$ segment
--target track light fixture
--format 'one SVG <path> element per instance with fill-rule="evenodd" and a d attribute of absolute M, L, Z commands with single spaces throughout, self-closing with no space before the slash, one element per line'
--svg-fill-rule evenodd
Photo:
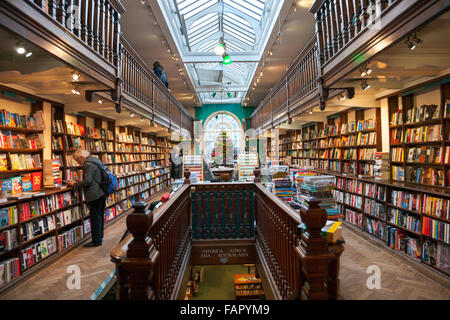
<path fill-rule="evenodd" d="M 72 90 L 72 94 L 76 95 L 80 95 L 81 93 L 81 89 L 80 85 L 76 84 L 74 84 L 74 86 Z"/>
<path fill-rule="evenodd" d="M 346 97 L 344 93 L 343 92 L 338 95 L 338 100 L 342 101 L 346 100 Z"/>
<path fill-rule="evenodd" d="M 411 36 L 410 34 L 405 42 L 408 48 L 412 51 L 421 43 L 422 43 L 422 40 L 417 37 L 417 33 L 416 32 Z"/>
<path fill-rule="evenodd" d="M 130 113 L 130 117 L 132 118 L 136 115 L 134 113 Z"/>
<path fill-rule="evenodd" d="M 361 88 L 365 91 L 371 87 L 371 85 L 366 81 L 368 80 L 364 79 L 362 81 Z"/>
<path fill-rule="evenodd" d="M 26 45 L 19 41 L 17 41 L 16 44 L 16 50 L 17 54 L 21 55 L 25 55 L 26 58 L 30 57 L 33 53 L 32 52 L 27 50 Z"/>
<path fill-rule="evenodd" d="M 101 100 L 100 98 L 98 101 L 99 104 L 102 104 L 103 102 L 102 98 Z"/>
<path fill-rule="evenodd" d="M 361 73 L 361 77 L 364 77 L 370 75 L 372 72 L 372 68 L 370 67 L 369 66 L 367 62 L 365 65 L 364 64 L 360 70 Z"/>
<path fill-rule="evenodd" d="M 312 115 L 313 114 L 312 107 L 309 111 L 309 114 Z"/>

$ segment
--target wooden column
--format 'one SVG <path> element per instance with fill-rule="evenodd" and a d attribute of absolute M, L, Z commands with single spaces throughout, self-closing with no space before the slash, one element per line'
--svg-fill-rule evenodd
<path fill-rule="evenodd" d="M 126 258 L 120 263 L 118 267 L 120 271 L 118 275 L 118 282 L 121 287 L 125 284 L 127 285 L 127 290 L 119 289 L 118 294 L 127 296 L 120 296 L 119 299 L 130 300 L 153 300 L 155 297 L 154 291 L 151 285 L 154 273 L 154 268 L 159 256 L 159 252 L 155 247 L 152 239 L 148 235 L 151 229 L 153 222 L 153 215 L 151 211 L 147 209 L 147 204 L 143 202 L 138 202 L 133 205 L 134 212 L 127 217 L 127 227 L 133 236 L 133 240 L 129 243 Z"/>
<path fill-rule="evenodd" d="M 185 181 L 184 179 L 184 184 L 190 184 L 190 175 L 191 175 L 190 171 L 187 171 L 187 169 L 184 173 Z"/>
<path fill-rule="evenodd" d="M 327 242 L 320 234 L 321 230 L 326 223 L 327 219 L 327 214 L 325 210 L 319 207 L 320 201 L 310 201 L 308 210 L 302 207 L 300 214 L 302 222 L 306 225 L 307 231 L 302 233 L 299 244 L 296 248 L 296 252 L 300 259 L 301 265 L 305 278 L 300 290 L 300 296 L 302 300 L 314 300 L 329 299 L 329 295 L 327 287 L 327 283 L 330 263 L 337 258 L 329 252 Z"/>
<path fill-rule="evenodd" d="M 254 173 L 255 179 L 254 177 L 254 182 L 257 183 L 261 182 L 260 171 L 261 170 L 257 168 L 255 170 L 254 168 Z"/>

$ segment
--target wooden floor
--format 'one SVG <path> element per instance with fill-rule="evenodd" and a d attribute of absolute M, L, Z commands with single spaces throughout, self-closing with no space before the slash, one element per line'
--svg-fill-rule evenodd
<path fill-rule="evenodd" d="M 441 300 L 450 300 L 450 281 L 421 265 L 417 266 L 416 263 L 410 262 L 408 258 L 404 258 L 392 253 L 390 249 L 385 246 L 374 241 L 367 240 L 368 235 L 362 236 L 357 232 L 348 227 L 344 227 L 343 234 L 346 244 L 344 245 L 345 249 L 341 257 L 340 281 L 341 287 L 341 299 L 348 300 L 422 300 L 426 299 Z M 381 274 L 380 289 L 371 290 L 367 288 L 367 279 L 372 273 L 367 273 L 367 268 L 371 265 L 376 265 L 380 268 Z"/>
<path fill-rule="evenodd" d="M 389 299 L 450 299 L 450 286 L 448 280 L 430 278 L 427 274 L 419 271 L 377 244 L 373 243 L 346 227 L 344 231 L 344 237 L 346 241 L 345 250 L 341 258 L 341 270 L 340 274 L 341 288 L 341 299 L 370 300 Z M 30 299 L 34 300 L 51 299 L 88 300 L 92 295 L 113 270 L 114 266 L 109 257 L 110 251 L 119 241 L 126 229 L 125 218 L 120 220 L 106 229 L 102 247 L 92 248 L 77 248 L 53 264 L 39 271 L 7 292 L 0 296 L 0 300 L 11 299 Z M 371 265 L 378 265 L 381 270 L 381 289 L 369 290 L 366 285 L 367 278 L 371 275 L 366 273 L 366 268 Z M 69 265 L 78 265 L 81 270 L 81 289 L 67 290 L 66 281 L 70 275 L 66 271 Z"/>

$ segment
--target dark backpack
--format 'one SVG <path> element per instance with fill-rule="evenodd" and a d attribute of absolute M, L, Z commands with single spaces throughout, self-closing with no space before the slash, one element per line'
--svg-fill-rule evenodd
<path fill-rule="evenodd" d="M 109 171 L 106 165 L 101 165 L 95 162 L 89 161 L 89 162 L 94 164 L 100 169 L 101 173 L 101 180 L 99 183 L 100 186 L 104 192 L 106 196 L 108 196 L 116 191 L 118 187 L 118 181 L 116 177 Z"/>

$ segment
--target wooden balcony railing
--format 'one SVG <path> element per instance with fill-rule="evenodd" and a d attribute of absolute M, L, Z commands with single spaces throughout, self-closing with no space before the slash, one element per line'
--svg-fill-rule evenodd
<path fill-rule="evenodd" d="M 18 0 L 27 2 L 35 8 L 53 20 L 58 27 L 63 29 L 79 40 L 94 52 L 106 62 L 114 66 L 118 65 L 120 34 L 120 12 L 124 12 L 119 0 Z"/>
<path fill-rule="evenodd" d="M 127 217 L 127 225 L 131 234 L 118 245 L 111 253 L 112 260 L 116 265 L 116 272 L 119 286 L 118 299 L 176 299 L 183 288 L 183 281 L 191 251 L 194 246 L 202 246 L 202 241 L 207 240 L 223 247 L 236 245 L 236 241 L 246 240 L 246 245 L 256 247 L 258 272 L 265 279 L 266 285 L 265 290 L 272 292 L 274 299 L 337 299 L 339 291 L 338 287 L 339 257 L 343 250 L 343 245 L 327 245 L 326 240 L 319 234 L 327 219 L 326 211 L 320 208 L 317 203 L 311 203 L 308 210 L 302 209 L 301 216 L 268 191 L 263 185 L 258 183 L 240 183 L 186 184 L 158 211 L 151 213 L 142 202 L 134 205 L 134 212 Z M 303 220 L 308 232 L 302 234 L 298 233 Z"/>
<path fill-rule="evenodd" d="M 295 60 L 291 66 L 282 76 L 280 80 L 271 90 L 251 116 L 251 127 L 257 129 L 270 127 L 284 121 L 286 117 L 290 117 L 294 113 L 311 100 L 304 98 L 318 97 L 318 87 L 319 69 L 317 61 L 317 55 L 318 53 L 315 38 L 313 38 Z"/>
<path fill-rule="evenodd" d="M 134 212 L 127 217 L 127 227 L 131 234 L 120 243 L 111 253 L 112 260 L 116 265 L 116 273 L 118 281 L 118 299 L 123 300 L 149 300 L 156 299 L 173 300 L 180 284 L 180 274 L 182 270 L 182 265 L 190 248 L 190 207 L 189 186 L 185 185 L 165 205 L 162 209 L 153 214 L 145 203 L 138 203 L 134 205 Z"/>
<path fill-rule="evenodd" d="M 126 40 L 122 37 L 120 46 L 121 68 L 121 76 L 123 88 L 123 92 L 128 95 L 133 99 L 147 107 L 146 112 L 156 116 L 160 120 L 160 124 L 176 129 L 182 128 L 193 134 L 192 118 L 184 108 L 155 75 L 145 62 Z"/>
<path fill-rule="evenodd" d="M 193 184 L 191 193 L 192 235 L 192 240 L 221 239 L 233 239 L 254 238 L 254 201 L 255 189 L 253 183 L 238 183 L 228 184 L 212 183 L 210 184 Z"/>
<path fill-rule="evenodd" d="M 402 0 L 322 0 L 315 3 L 311 10 L 315 14 L 317 39 L 322 67 L 335 56 L 340 52 L 344 50 L 350 42 L 371 27 L 377 28 L 377 20 L 381 19 L 385 12 L 398 4 Z"/>

